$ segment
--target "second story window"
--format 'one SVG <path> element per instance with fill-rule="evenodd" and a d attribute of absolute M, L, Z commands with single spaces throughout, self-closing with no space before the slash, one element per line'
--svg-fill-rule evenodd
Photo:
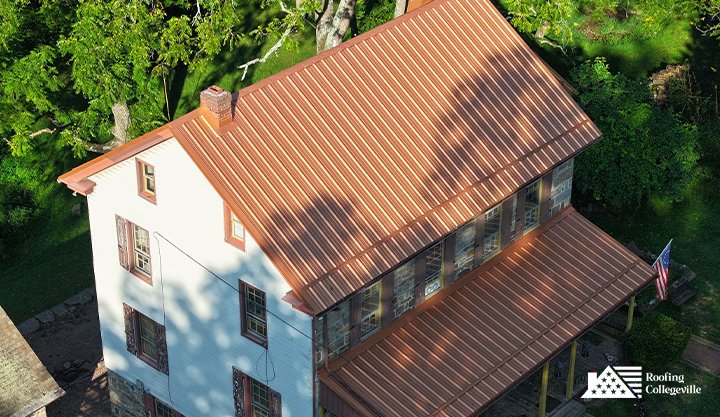
<path fill-rule="evenodd" d="M 360 338 L 363 340 L 375 333 L 380 327 L 381 295 L 381 282 L 377 282 L 361 290 L 360 296 L 361 304 L 360 308 L 361 312 L 361 323 Z"/>
<path fill-rule="evenodd" d="M 349 302 L 347 300 L 332 308 L 327 314 L 328 350 L 328 355 L 329 359 L 333 359 L 339 356 L 349 348 L 350 338 L 349 332 L 350 328 L 350 319 Z"/>
<path fill-rule="evenodd" d="M 152 284 L 151 274 L 152 275 L 151 261 L 150 242 L 149 232 L 145 229 L 119 216 L 116 216 L 116 225 L 119 257 L 120 265 L 149 284 Z"/>
<path fill-rule="evenodd" d="M 574 163 L 572 158 L 554 169 L 552 173 L 552 182 L 550 196 L 551 201 L 550 216 L 553 216 L 565 207 L 570 205 L 572 186 L 573 167 Z"/>
<path fill-rule="evenodd" d="M 454 266 L 455 276 L 458 277 L 465 272 L 472 269 L 473 265 L 475 249 L 476 221 L 472 221 L 461 228 L 456 232 L 455 243 L 455 253 Z"/>
<path fill-rule="evenodd" d="M 483 216 L 485 224 L 484 229 L 483 245 L 484 247 L 483 260 L 487 260 L 499 252 L 501 248 L 501 203 L 486 212 Z"/>
<path fill-rule="evenodd" d="M 393 302 L 392 300 L 393 320 L 414 307 L 415 299 L 415 279 L 416 275 L 415 268 L 415 261 L 414 259 L 398 267 L 393 273 L 394 282 L 393 285 Z"/>
<path fill-rule="evenodd" d="M 242 298 L 241 303 L 242 325 L 242 334 L 250 339 L 267 348 L 268 340 L 267 315 L 266 308 L 266 296 L 264 292 L 241 281 L 240 283 Z"/>
<path fill-rule="evenodd" d="M 245 250 L 245 231 L 244 227 L 237 216 L 227 204 L 224 204 L 225 241 L 241 250 Z"/>
<path fill-rule="evenodd" d="M 151 202 L 156 204 L 156 194 L 155 171 L 155 167 L 138 159 L 136 160 L 137 170 L 138 194 L 142 197 Z"/>
<path fill-rule="evenodd" d="M 540 180 L 537 180 L 526 187 L 524 219 L 524 231 L 527 232 L 539 225 L 540 221 Z"/>
<path fill-rule="evenodd" d="M 425 254 L 425 285 L 424 294 L 425 298 L 429 298 L 440 290 L 443 286 L 442 277 L 443 265 L 444 245 L 444 241 L 441 241 L 427 250 Z"/>
<path fill-rule="evenodd" d="M 156 322 L 128 305 L 124 304 L 124 316 L 126 343 L 127 350 L 154 368 L 163 373 L 168 374 L 168 358 L 165 327 Z"/>

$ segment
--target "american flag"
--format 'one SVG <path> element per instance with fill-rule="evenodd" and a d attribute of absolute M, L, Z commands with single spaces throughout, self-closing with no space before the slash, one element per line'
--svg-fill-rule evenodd
<path fill-rule="evenodd" d="M 672 240 L 671 240 L 662 252 L 653 265 L 658 273 L 658 277 L 655 282 L 658 298 L 661 301 L 667 299 L 668 287 L 668 281 L 670 261 L 670 252 Z"/>

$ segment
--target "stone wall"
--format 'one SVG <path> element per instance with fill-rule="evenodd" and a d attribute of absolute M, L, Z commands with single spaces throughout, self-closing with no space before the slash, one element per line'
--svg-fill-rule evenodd
<path fill-rule="evenodd" d="M 111 406 L 111 412 L 113 417 L 144 417 L 144 407 L 143 398 L 144 388 L 142 384 L 129 381 L 110 370 L 107 371 Z"/>

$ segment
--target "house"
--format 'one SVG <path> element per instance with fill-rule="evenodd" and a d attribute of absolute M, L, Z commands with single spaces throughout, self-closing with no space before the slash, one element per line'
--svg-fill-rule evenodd
<path fill-rule="evenodd" d="M 600 131 L 488 0 L 435 0 L 393 21 L 233 94 L 214 86 L 200 93 L 201 107 L 65 174 L 58 179 L 78 194 L 87 195 L 103 347 L 116 416 L 198 416 L 475 416 L 632 296 L 652 279 L 654 270 L 570 207 L 574 157 L 600 138 Z"/>
<path fill-rule="evenodd" d="M 46 417 L 46 407 L 65 394 L 50 374 L 2 308 L 0 306 L 0 417 Z"/>

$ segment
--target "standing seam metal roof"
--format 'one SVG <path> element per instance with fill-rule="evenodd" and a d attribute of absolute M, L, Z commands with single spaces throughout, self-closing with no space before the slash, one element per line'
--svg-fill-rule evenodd
<path fill-rule="evenodd" d="M 568 208 L 486 265 L 466 276 L 445 294 L 429 300 L 432 305 L 421 309 L 387 328 L 330 364 L 330 371 L 320 371 L 320 379 L 350 404 L 358 404 L 362 415 L 387 417 L 426 416 L 461 417 L 475 415 L 525 376 L 532 372 L 650 281 L 654 275 L 652 268 L 571 208 Z"/>
<path fill-rule="evenodd" d="M 601 134 L 554 77 L 488 0 L 435 0 L 426 6 L 245 89 L 235 97 L 233 124 L 216 132 L 200 109 L 170 123 L 173 134 L 246 226 L 248 230 L 313 313 L 322 312 L 431 243 L 449 233 L 599 138 Z"/>

